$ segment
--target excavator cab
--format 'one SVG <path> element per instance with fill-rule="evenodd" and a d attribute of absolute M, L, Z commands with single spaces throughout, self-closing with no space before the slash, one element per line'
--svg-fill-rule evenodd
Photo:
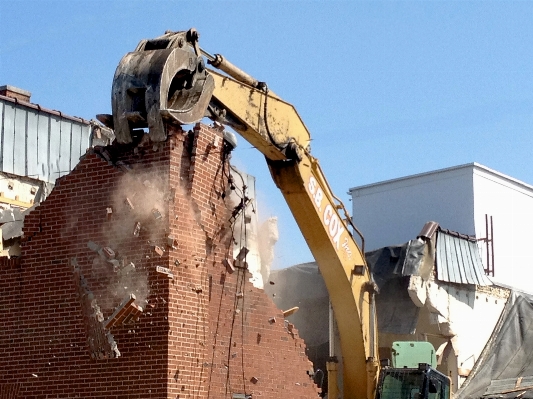
<path fill-rule="evenodd" d="M 437 363 L 435 350 L 433 346 L 430 342 L 405 341 L 397 341 L 392 344 L 391 352 L 392 358 L 392 367 L 385 366 L 381 370 L 376 393 L 376 399 L 450 399 L 450 381 L 448 377 L 435 369 Z"/>

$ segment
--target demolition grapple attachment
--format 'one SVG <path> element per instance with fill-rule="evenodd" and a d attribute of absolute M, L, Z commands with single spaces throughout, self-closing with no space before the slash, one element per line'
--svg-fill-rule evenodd
<path fill-rule="evenodd" d="M 116 139 L 119 143 L 132 143 L 131 129 L 147 129 L 151 141 L 164 141 L 167 135 L 164 122 L 181 125 L 194 123 L 202 119 L 211 99 L 214 88 L 214 80 L 207 72 L 198 45 L 198 35 L 195 29 L 184 32 L 168 32 L 154 39 L 142 40 L 134 51 L 127 54 L 121 59 L 114 76 L 112 88 L 112 107 L 113 117 L 112 124 L 115 131 Z"/>

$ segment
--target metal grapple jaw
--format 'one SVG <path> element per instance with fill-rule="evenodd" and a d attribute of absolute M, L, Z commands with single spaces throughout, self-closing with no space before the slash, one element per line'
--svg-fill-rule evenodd
<path fill-rule="evenodd" d="M 154 39 L 141 41 L 134 52 L 126 54 L 119 63 L 114 76 L 112 88 L 112 101 L 113 123 L 116 139 L 120 143 L 132 143 L 131 129 L 147 129 L 151 141 L 159 142 L 165 140 L 167 136 L 164 122 L 181 125 L 194 123 L 202 119 L 211 99 L 214 88 L 214 80 L 207 72 L 197 43 L 198 35 L 194 29 L 184 32 L 169 32 L 162 36 Z"/>

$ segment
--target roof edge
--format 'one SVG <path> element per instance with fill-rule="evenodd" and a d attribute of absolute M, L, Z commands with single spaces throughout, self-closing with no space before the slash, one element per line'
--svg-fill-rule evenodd
<path fill-rule="evenodd" d="M 37 104 L 25 102 L 18 99 L 0 95 L 0 100 L 7 101 L 28 108 L 36 110 L 53 115 L 76 122 L 81 123 L 87 125 L 91 125 L 90 121 L 80 117 L 70 116 L 65 114 L 60 111 L 53 110 L 46 108 L 42 107 Z"/>
<path fill-rule="evenodd" d="M 410 180 L 433 175 L 441 174 L 453 171 L 470 168 L 474 171 L 475 170 L 480 171 L 511 182 L 514 184 L 519 185 L 529 190 L 533 191 L 533 186 L 507 175 L 476 162 L 470 162 L 472 163 L 463 164 L 441 169 L 409 175 L 401 177 L 353 187 L 348 190 L 348 194 L 350 195 L 354 192 L 362 189 L 373 188 L 399 182 L 405 182 Z"/>

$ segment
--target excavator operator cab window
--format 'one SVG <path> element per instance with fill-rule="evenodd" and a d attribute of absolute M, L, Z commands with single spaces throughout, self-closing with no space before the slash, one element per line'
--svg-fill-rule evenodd
<path fill-rule="evenodd" d="M 380 391 L 380 399 L 423 399 L 423 395 L 424 381 L 425 377 L 424 373 L 418 370 L 396 370 L 392 369 L 384 376 L 383 381 Z"/>
<path fill-rule="evenodd" d="M 441 399 L 440 391 L 441 391 L 441 382 L 435 379 L 431 378 L 429 379 L 428 388 L 428 399 Z"/>
<path fill-rule="evenodd" d="M 449 385 L 449 381 L 446 376 L 436 372 L 435 370 L 431 369 L 428 374 L 428 399 L 450 399 Z"/>

